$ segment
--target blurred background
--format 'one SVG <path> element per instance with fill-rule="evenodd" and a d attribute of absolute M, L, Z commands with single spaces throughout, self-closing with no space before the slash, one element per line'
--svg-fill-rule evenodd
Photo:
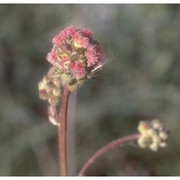
<path fill-rule="evenodd" d="M 160 119 L 171 132 L 168 142 L 168 147 L 155 153 L 147 149 L 140 149 L 135 142 L 117 148 L 107 153 L 96 161 L 92 167 L 88 170 L 87 175 L 104 176 L 148 175 L 153 176 L 166 175 L 171 176 L 180 174 L 180 145 L 179 141 L 180 131 L 180 48 L 180 5 L 100 5 L 62 4 L 48 5 L 6 5 L 0 4 L 0 11 L 0 138 L 0 175 L 6 176 L 21 175 L 58 176 L 57 128 L 48 122 L 47 109 L 47 103 L 39 99 L 37 84 L 47 72 L 50 66 L 45 57 L 52 47 L 51 40 L 53 36 L 68 25 L 74 25 L 78 27 L 88 27 L 93 30 L 95 39 L 99 41 L 104 50 L 106 64 L 95 79 L 84 84 L 79 90 L 77 94 L 72 95 L 71 99 L 70 118 L 68 122 L 68 133 L 69 163 L 70 175 L 76 175 L 82 166 L 97 149 L 119 137 L 137 132 L 137 126 L 140 120 L 150 120 L 156 118 Z"/>

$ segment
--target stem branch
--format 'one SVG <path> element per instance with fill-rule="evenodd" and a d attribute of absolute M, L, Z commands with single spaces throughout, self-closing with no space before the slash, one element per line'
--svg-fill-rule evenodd
<path fill-rule="evenodd" d="M 78 174 L 78 176 L 83 176 L 84 174 L 87 170 L 94 162 L 94 161 L 108 151 L 114 148 L 119 145 L 120 145 L 129 141 L 136 140 L 139 138 L 140 134 L 132 134 L 134 135 L 129 135 L 118 139 L 113 141 L 106 145 L 101 148 L 102 149 L 97 150 L 85 164 L 81 169 Z"/>

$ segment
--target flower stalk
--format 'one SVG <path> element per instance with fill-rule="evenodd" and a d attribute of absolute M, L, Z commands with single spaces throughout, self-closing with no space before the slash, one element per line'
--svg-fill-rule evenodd
<path fill-rule="evenodd" d="M 59 161 L 60 175 L 62 176 L 66 176 L 68 175 L 67 164 L 67 137 L 67 119 L 68 103 L 70 92 L 68 89 L 68 87 L 65 87 L 64 90 L 62 97 L 61 107 L 60 111 L 59 116 L 58 137 L 58 141 L 59 157 Z"/>
<path fill-rule="evenodd" d="M 85 164 L 81 169 L 78 174 L 78 176 L 83 176 L 90 166 L 100 157 L 105 153 L 110 150 L 114 149 L 115 147 L 127 142 L 134 140 L 137 140 L 139 138 L 140 134 L 132 134 L 134 135 L 129 135 L 124 137 L 118 138 L 120 139 L 115 140 L 104 146 L 93 154 L 93 156 L 91 156 L 91 157 Z"/>

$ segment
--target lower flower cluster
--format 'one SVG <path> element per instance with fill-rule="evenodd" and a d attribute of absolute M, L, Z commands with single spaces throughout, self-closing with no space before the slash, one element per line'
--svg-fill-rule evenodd
<path fill-rule="evenodd" d="M 40 98 L 44 100 L 48 100 L 49 103 L 53 105 L 56 105 L 59 101 L 60 96 L 61 98 L 62 90 L 62 85 L 60 77 L 56 77 L 54 70 L 54 68 L 51 68 L 48 73 L 48 74 L 43 77 L 42 81 L 41 81 L 38 83 L 39 93 Z"/>
<path fill-rule="evenodd" d="M 169 132 L 164 128 L 161 122 L 157 119 L 155 119 L 150 122 L 142 121 L 139 123 L 138 130 L 140 132 L 140 136 L 138 140 L 138 143 L 141 148 L 144 148 L 149 147 L 151 150 L 156 151 L 157 151 L 159 147 L 163 147 L 162 148 L 167 146 L 167 143 L 166 143 L 168 136 Z"/>

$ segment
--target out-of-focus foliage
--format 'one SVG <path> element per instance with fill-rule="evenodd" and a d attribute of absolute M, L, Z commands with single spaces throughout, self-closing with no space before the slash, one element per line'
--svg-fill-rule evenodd
<path fill-rule="evenodd" d="M 71 24 L 80 27 L 89 27 L 94 31 L 94 35 L 105 49 L 106 59 L 106 64 L 97 78 L 86 83 L 78 92 L 75 120 L 75 135 L 71 134 L 76 137 L 75 156 L 76 162 L 70 167 L 76 171 L 70 173 L 75 175 L 89 157 L 99 148 L 105 144 L 121 136 L 136 132 L 137 125 L 140 120 L 159 118 L 171 132 L 167 148 L 161 150 L 156 153 L 138 148 L 136 143 L 128 144 L 111 151 L 98 160 L 88 171 L 87 175 L 180 175 L 180 159 L 179 155 L 180 147 L 179 139 L 180 133 L 179 129 L 180 109 L 180 60 L 180 5 L 62 5 L 0 5 L 0 123 L 0 175 L 58 175 L 58 162 L 56 128 L 48 123 L 47 112 L 47 104 L 39 99 L 37 85 L 50 66 L 45 59 L 47 52 L 52 48 L 51 39 L 58 31 Z"/>

